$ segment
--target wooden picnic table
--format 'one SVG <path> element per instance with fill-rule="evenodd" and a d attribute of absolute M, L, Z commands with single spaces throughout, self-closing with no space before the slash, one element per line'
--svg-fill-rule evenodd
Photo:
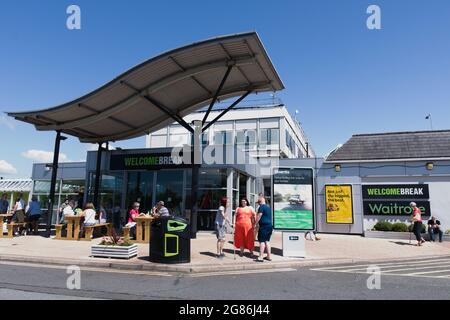
<path fill-rule="evenodd" d="M 8 220 L 13 217 L 13 214 L 0 214 L 0 238 L 4 237 L 3 236 L 3 232 L 4 220 L 6 218 Z"/>
<path fill-rule="evenodd" d="M 146 216 L 141 216 L 135 217 L 136 227 L 136 242 L 139 243 L 149 243 L 150 241 L 150 225 L 154 218 L 152 216 L 144 215 Z"/>
<path fill-rule="evenodd" d="M 64 217 L 67 222 L 67 235 L 66 239 L 69 240 L 79 240 L 80 228 L 81 224 L 80 222 L 83 217 L 84 216 L 79 215 L 75 215 L 71 216 L 68 215 Z"/>
<path fill-rule="evenodd" d="M 4 230 L 2 229 L 3 227 L 4 220 L 5 218 L 7 219 L 12 218 L 13 214 L 0 214 L 0 225 L 2 228 L 0 230 Z"/>

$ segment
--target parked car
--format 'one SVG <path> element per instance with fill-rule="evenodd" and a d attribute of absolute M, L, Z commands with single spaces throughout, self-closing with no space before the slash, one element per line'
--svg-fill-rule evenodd
<path fill-rule="evenodd" d="M 305 201 L 301 199 L 300 195 L 292 195 L 289 199 L 289 204 L 303 204 Z"/>

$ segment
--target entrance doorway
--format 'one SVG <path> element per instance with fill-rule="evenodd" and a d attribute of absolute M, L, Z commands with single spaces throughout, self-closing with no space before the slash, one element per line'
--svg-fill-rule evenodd
<path fill-rule="evenodd" d="M 128 172 L 128 177 L 126 199 L 127 212 L 135 201 L 141 203 L 140 211 L 146 213 L 150 211 L 157 201 L 163 201 L 171 214 L 176 215 L 181 215 L 184 209 L 182 200 L 183 198 L 183 170 L 163 170 L 159 171 Z"/>

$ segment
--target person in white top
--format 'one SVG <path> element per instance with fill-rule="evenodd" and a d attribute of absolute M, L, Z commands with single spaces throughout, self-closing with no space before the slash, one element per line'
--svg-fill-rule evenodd
<path fill-rule="evenodd" d="M 24 222 L 25 214 L 25 210 L 24 212 L 25 206 L 25 205 L 22 194 L 19 194 L 19 196 L 16 201 L 13 209 L 14 211 L 14 217 L 13 219 L 15 222 L 22 223 Z"/>
<path fill-rule="evenodd" d="M 14 223 L 24 223 L 25 221 L 25 203 L 23 199 L 23 195 L 24 194 L 20 193 L 15 203 L 13 210 L 14 211 L 12 219 Z M 19 227 L 19 232 L 14 232 L 15 235 L 18 235 L 19 233 L 26 234 L 26 230 L 27 229 L 22 226 Z"/>
<path fill-rule="evenodd" d="M 96 218 L 96 211 L 95 211 L 93 203 L 89 202 L 85 205 L 83 213 L 84 217 L 84 225 L 89 226 L 90 226 L 94 225 L 98 223 L 98 221 Z"/>
<path fill-rule="evenodd" d="M 63 211 L 63 217 L 72 216 L 75 214 L 73 209 L 75 206 L 75 202 L 72 200 L 70 200 L 67 206 L 66 205 Z M 67 221 L 64 219 L 64 223 L 67 224 Z"/>

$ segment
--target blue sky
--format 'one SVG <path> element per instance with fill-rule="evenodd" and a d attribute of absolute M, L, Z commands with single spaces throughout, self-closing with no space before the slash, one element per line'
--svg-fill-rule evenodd
<path fill-rule="evenodd" d="M 54 133 L 36 132 L 34 127 L 5 117 L 2 111 L 22 111 L 54 106 L 89 92 L 133 66 L 166 50 L 214 36 L 254 30 L 258 32 L 286 87 L 279 95 L 291 111 L 299 110 L 299 118 L 318 155 L 323 155 L 355 133 L 414 130 L 428 130 L 431 126 L 424 116 L 431 112 L 434 129 L 450 129 L 450 2 L 446 0 L 416 1 L 314 0 L 270 1 L 254 0 L 202 1 L 86 1 L 82 0 L 12 1 L 3 0 L 0 5 L 0 129 L 1 144 L 0 175 L 6 178 L 31 176 L 31 163 L 45 161 L 52 154 Z M 79 143 L 75 137 L 62 143 L 63 159 L 74 161 L 84 160 L 89 145 Z M 82 30 L 69 31 L 66 27 L 66 8 L 71 4 L 80 5 L 82 12 Z M 381 7 L 382 30 L 370 30 L 366 28 L 367 8 L 371 3 Z M 128 148 L 144 147 L 144 137 L 114 144 Z"/>

